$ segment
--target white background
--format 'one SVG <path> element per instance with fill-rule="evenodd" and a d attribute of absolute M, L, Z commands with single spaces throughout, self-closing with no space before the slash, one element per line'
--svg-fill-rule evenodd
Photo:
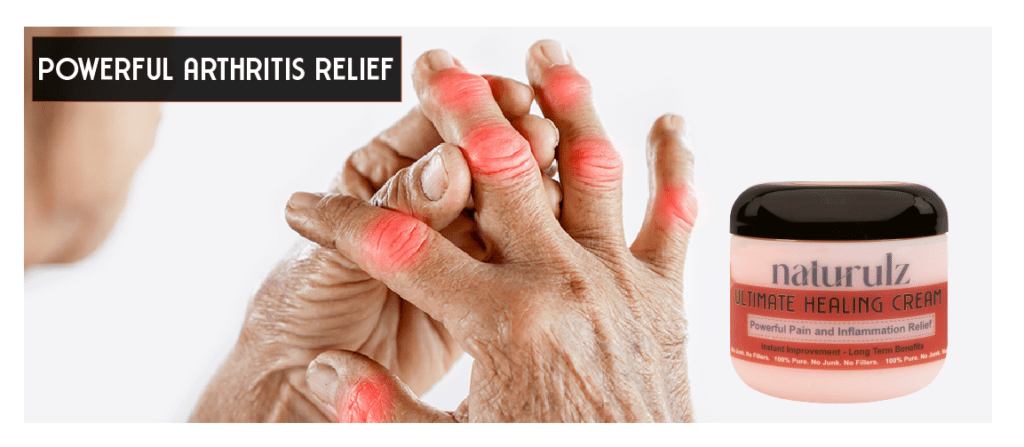
<path fill-rule="evenodd" d="M 625 161 L 625 226 L 630 238 L 639 228 L 646 203 L 647 183 L 643 141 L 653 120 L 665 112 L 685 115 L 696 155 L 700 213 L 688 255 L 685 299 L 690 325 L 689 363 L 698 420 L 739 422 L 864 421 L 990 421 L 992 417 L 991 50 L 987 29 L 606 29 L 536 30 L 508 29 L 181 30 L 178 34 L 287 35 L 403 35 L 404 74 L 423 50 L 447 48 L 471 70 L 524 79 L 525 51 L 538 38 L 562 40 L 582 72 L 591 79 L 602 120 Z M 249 297 L 273 265 L 297 239 L 282 219 L 284 204 L 293 190 L 322 191 L 349 154 L 405 113 L 416 102 L 410 81 L 404 84 L 403 104 L 167 104 L 154 151 L 140 169 L 125 214 L 106 244 L 90 258 L 71 267 L 34 269 L 25 274 L 25 421 L 185 421 L 204 386 L 235 341 Z M 941 194 L 950 212 L 950 354 L 936 382 L 916 394 L 884 402 L 853 405 L 825 405 L 793 402 L 767 397 L 745 387 L 732 370 L 728 349 L 728 215 L 734 198 L 754 183 L 782 180 L 897 180 L 923 183 Z M 470 360 L 466 357 L 424 398 L 441 409 L 453 410 L 467 391 Z"/>

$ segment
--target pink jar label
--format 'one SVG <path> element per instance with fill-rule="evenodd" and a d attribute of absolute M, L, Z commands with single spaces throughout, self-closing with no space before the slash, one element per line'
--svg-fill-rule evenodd
<path fill-rule="evenodd" d="M 794 368 L 834 370 L 875 369 L 908 366 L 945 358 L 947 343 L 947 283 L 942 283 L 901 289 L 828 291 L 754 286 L 732 282 L 731 307 L 731 353 L 733 357 L 757 363 Z"/>
<path fill-rule="evenodd" d="M 775 240 L 734 236 L 731 241 L 730 298 L 731 330 L 731 355 L 735 358 L 756 363 L 783 367 L 822 370 L 864 370 L 906 367 L 944 359 L 947 351 L 947 253 L 946 234 L 928 237 L 877 241 L 809 241 Z"/>

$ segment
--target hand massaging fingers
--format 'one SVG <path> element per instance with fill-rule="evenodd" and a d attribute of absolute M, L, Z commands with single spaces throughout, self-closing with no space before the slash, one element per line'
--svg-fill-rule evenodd
<path fill-rule="evenodd" d="M 563 212 L 560 220 L 567 233 L 584 246 L 591 249 L 614 247 L 625 247 L 622 219 L 622 160 L 604 132 L 591 99 L 591 88 L 588 80 L 579 73 L 558 42 L 544 40 L 536 43 L 529 49 L 527 60 L 527 74 L 543 114 L 552 120 L 560 131 L 560 140 L 558 148 L 558 169 L 563 191 Z"/>
<path fill-rule="evenodd" d="M 530 247 L 529 261 L 507 269 L 474 261 L 415 217 L 378 208 L 354 198 L 336 195 L 316 196 L 297 192 L 289 203 L 288 223 L 302 235 L 329 248 L 334 248 L 450 329 L 465 326 L 452 332 L 457 336 L 470 326 L 476 331 L 494 326 L 487 316 L 502 311 L 503 296 L 496 296 L 494 290 L 524 281 L 537 266 L 548 265 L 543 259 L 544 248 L 555 241 L 545 238 L 546 221 L 527 216 L 505 214 L 514 220 L 503 230 Z M 515 162 L 527 149 L 507 138 L 496 145 L 473 145 L 474 132 L 509 122 L 495 118 L 493 105 L 465 93 L 464 89 L 481 89 L 479 81 L 465 76 L 457 63 L 445 61 L 446 54 L 429 54 L 425 57 L 439 57 L 446 68 L 423 74 L 419 65 L 431 63 L 422 59 L 417 64 L 417 90 L 423 100 L 423 110 L 447 141 L 459 143 L 483 212 L 492 206 L 514 210 L 530 201 L 531 177 L 519 166 L 507 165 L 498 170 L 489 169 L 511 157 Z M 692 189 L 692 158 L 682 136 L 682 122 L 678 117 L 664 116 L 655 123 L 648 140 L 649 161 L 652 172 L 651 193 L 645 224 L 632 250 L 635 255 L 665 276 L 680 267 L 696 210 Z M 449 420 L 450 415 L 421 404 L 379 365 L 348 353 L 332 353 L 312 364 L 306 376 L 313 390 L 338 420 L 356 421 Z M 609 200 L 608 189 L 602 189 L 586 171 L 589 162 L 559 153 L 563 178 L 572 177 L 582 185 L 575 193 L 583 205 Z M 566 118 L 566 129 L 595 129 L 596 115 Z M 433 79 L 449 70 L 465 84 L 445 95 L 446 80 Z M 340 378 L 335 385 L 322 379 L 323 364 L 346 365 L 354 361 L 356 366 L 330 367 Z M 576 240 L 586 244 L 598 236 L 609 240 L 615 236 L 587 233 Z M 425 168 L 416 165 L 407 170 L 410 179 Z M 651 283 L 648 293 L 661 293 L 662 289 Z M 445 144 L 438 151 L 453 153 L 453 147 Z M 657 274 L 637 277 L 659 281 Z M 505 150 L 502 157 L 491 156 L 496 150 Z M 539 173 L 540 167 L 534 163 L 530 173 Z M 603 178 L 621 184 L 621 165 L 619 179 Z M 570 142 L 571 151 L 581 148 Z M 522 158 L 537 163 L 532 156 Z M 600 212 L 599 206 L 587 212 Z M 504 127 L 490 132 L 505 132 Z"/>
<path fill-rule="evenodd" d="M 443 141 L 431 123 L 424 115 L 417 105 L 409 113 L 362 148 L 353 153 L 349 158 L 340 175 L 335 179 L 330 188 L 329 192 L 340 192 L 366 200 L 399 170 L 411 164 Z M 498 76 L 487 76 L 488 83 L 495 101 L 508 119 L 516 119 L 528 115 L 533 99 L 531 87 L 514 80 Z"/>
<path fill-rule="evenodd" d="M 369 206 L 360 206 L 347 198 L 316 196 L 298 193 L 290 203 L 287 216 L 290 225 L 306 237 L 329 248 L 337 248 L 341 255 L 377 278 L 410 269 L 418 264 L 421 245 L 436 233 L 425 231 L 413 221 L 417 219 L 436 229 L 444 227 L 461 213 L 460 203 L 468 195 L 470 174 L 462 152 L 451 144 L 441 144 L 431 154 L 404 168 L 379 187 L 368 180 L 361 182 L 364 190 L 378 189 L 370 199 L 374 204 L 404 213 L 385 213 L 387 217 L 371 225 L 333 227 L 339 216 L 359 209 L 383 211 Z M 417 108 L 377 139 L 370 149 L 359 152 L 368 155 L 372 149 L 381 155 L 383 168 L 361 170 L 369 177 L 382 178 L 396 170 L 396 160 L 422 155 L 416 145 L 423 141 L 416 137 L 425 134 L 436 135 L 434 127 Z M 532 93 L 529 87 L 508 79 L 491 76 L 484 85 L 492 106 L 496 103 L 505 108 L 505 114 L 511 115 L 528 112 Z M 553 124 L 541 117 L 515 117 L 516 124 L 530 140 L 538 156 L 550 163 L 558 136 Z M 560 189 L 556 181 L 546 179 L 542 203 L 553 209 L 555 217 L 559 211 Z M 431 164 L 441 168 L 434 172 L 443 174 L 440 181 L 429 182 L 423 174 Z M 310 213 L 298 212 L 296 202 L 319 206 Z M 351 178 L 364 176 L 350 162 L 347 172 Z M 373 166 L 372 156 L 357 161 Z M 406 298 L 410 298 L 399 288 L 391 288 Z M 536 165 L 531 151 L 527 158 Z M 500 120 L 510 127 L 502 114 Z M 347 239 L 349 244 L 338 244 Z M 425 182 L 433 187 L 424 188 Z"/>
<path fill-rule="evenodd" d="M 529 225 L 531 233 L 539 237 L 553 237 L 558 225 L 549 211 L 549 199 L 545 192 L 541 171 L 528 142 L 505 118 L 491 94 L 487 80 L 460 67 L 448 53 L 442 50 L 433 50 L 422 55 L 414 64 L 413 81 L 424 115 L 432 122 L 444 140 L 460 147 L 465 155 L 473 178 L 473 199 L 476 211 L 475 216 L 482 237 L 501 257 L 532 256 L 537 244 L 522 237 L 523 231 L 511 231 Z"/>
<path fill-rule="evenodd" d="M 444 229 L 458 217 L 470 202 L 471 173 L 460 149 L 449 143 L 443 143 L 410 166 L 399 171 L 374 193 L 369 202 L 373 205 L 409 214 L 419 219 L 435 230 Z M 550 124 L 542 118 L 532 117 L 536 120 L 516 120 L 525 123 L 526 133 L 536 151 L 547 152 L 549 164 L 553 155 L 557 133 L 553 136 Z M 545 195 L 556 220 L 560 213 L 561 189 L 556 180 L 543 176 Z"/>
<path fill-rule="evenodd" d="M 377 205 L 408 212 L 412 210 L 382 196 L 381 191 L 401 169 L 408 167 L 427 152 L 430 144 L 437 145 L 441 140 L 433 126 L 417 106 L 395 124 L 349 157 L 342 172 L 329 190 L 372 201 Z M 499 76 L 486 75 L 493 96 L 506 117 L 512 121 L 513 125 L 529 142 L 535 158 L 542 169 L 549 169 L 554 158 L 554 150 L 558 140 L 558 133 L 552 122 L 528 113 L 533 99 L 532 88 L 517 81 Z M 561 189 L 559 183 L 549 178 L 543 182 L 553 211 L 557 219 L 560 212 Z M 465 208 L 473 209 L 471 199 Z"/>
<path fill-rule="evenodd" d="M 693 157 L 687 147 L 682 118 L 666 114 L 655 122 L 648 138 L 649 165 L 651 172 L 651 196 L 644 225 L 632 249 L 636 256 L 666 276 L 679 277 L 688 239 L 696 214 L 696 201 L 692 191 Z M 312 362 L 307 371 L 307 381 L 321 411 L 339 422 L 454 422 L 461 420 L 449 413 L 438 410 L 421 401 L 389 371 L 361 355 L 348 352 L 326 352 Z M 452 300 L 447 305 L 434 302 L 433 311 L 441 309 L 466 316 L 473 310 Z M 415 287 L 430 288 L 429 284 L 439 277 L 435 276 L 415 282 Z M 692 420 L 692 407 L 685 406 L 683 416 L 674 420 Z M 433 299 L 419 295 L 413 302 L 420 307 Z M 475 269 L 466 286 L 484 278 Z M 457 149 L 449 145 L 443 145 L 437 150 L 447 152 Z M 331 215 L 337 213 L 324 210 L 318 215 Z M 464 416 L 467 399 L 459 409 Z M 335 234 L 350 233 L 344 230 L 334 230 Z M 438 272 L 439 275 L 450 275 L 457 272 Z M 321 238 L 302 233 L 323 243 Z M 469 296 L 483 296 L 471 291 Z M 433 267 L 427 267 L 426 272 L 430 273 Z M 326 203 L 320 199 L 318 206 Z"/>

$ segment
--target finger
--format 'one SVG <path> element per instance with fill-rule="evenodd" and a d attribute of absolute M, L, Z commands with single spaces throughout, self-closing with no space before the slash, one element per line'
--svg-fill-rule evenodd
<path fill-rule="evenodd" d="M 286 219 L 289 225 L 302 236 L 329 249 L 334 249 L 365 272 L 437 320 L 451 328 L 469 311 L 468 304 L 460 301 L 451 292 L 453 286 L 470 291 L 483 281 L 481 270 L 485 265 L 473 259 L 425 223 L 410 215 L 380 208 L 353 197 L 334 194 L 321 195 L 298 192 L 290 198 L 286 211 Z"/>
<path fill-rule="evenodd" d="M 556 220 L 560 218 L 561 213 L 562 195 L 562 191 L 560 183 L 546 174 L 541 178 L 543 179 L 545 194 L 548 200 L 548 203 L 553 215 Z M 474 209 L 471 199 L 466 208 L 469 209 Z"/>
<path fill-rule="evenodd" d="M 370 201 L 372 205 L 397 211 L 413 216 L 422 221 L 435 230 L 440 230 L 452 222 L 465 208 L 469 200 L 471 188 L 471 178 L 468 166 L 461 151 L 457 146 L 447 143 L 443 143 L 410 166 L 399 171 L 373 195 Z"/>
<path fill-rule="evenodd" d="M 431 122 L 423 114 L 419 106 L 415 106 L 409 113 L 362 148 L 353 153 L 347 162 L 340 176 L 332 183 L 330 191 L 339 192 L 366 200 L 397 172 L 421 157 L 443 141 Z M 514 80 L 498 76 L 486 76 L 494 99 L 504 115 L 511 120 L 528 114 L 533 100 L 533 93 L 531 87 Z"/>
<path fill-rule="evenodd" d="M 400 422 L 457 422 L 452 415 L 434 408 L 421 401 L 394 375 L 381 365 L 360 354 L 347 351 L 329 351 L 321 354 L 308 365 L 307 372 L 307 384 L 319 408 L 335 422 L 393 423 Z"/>
<path fill-rule="evenodd" d="M 648 138 L 648 161 L 651 178 L 651 189 L 645 221 L 631 248 L 633 255 L 664 273 L 681 272 L 689 239 L 697 214 L 697 202 L 693 187 L 694 158 L 684 134 L 684 122 L 680 116 L 664 115 L 655 122 Z"/>
<path fill-rule="evenodd" d="M 482 77 L 488 82 L 494 99 L 506 118 L 511 121 L 528 114 L 532 105 L 533 99 L 533 93 L 532 88 L 527 85 L 509 78 L 493 75 L 483 75 Z"/>
<path fill-rule="evenodd" d="M 475 217 L 479 224 L 481 235 L 507 257 L 520 253 L 531 255 L 536 253 L 533 237 L 523 237 L 524 227 L 528 227 L 531 234 L 540 237 L 552 237 L 557 224 L 551 217 L 543 188 L 540 171 L 528 143 L 511 125 L 501 112 L 490 93 L 489 85 L 485 79 L 467 72 L 456 64 L 451 56 L 443 50 L 433 50 L 420 57 L 415 64 L 413 79 L 423 112 L 434 124 L 445 141 L 458 145 L 464 152 L 473 177 L 473 200 L 475 207 Z M 542 233 L 550 230 L 551 236 Z"/>
<path fill-rule="evenodd" d="M 624 247 L 622 216 L 622 161 L 606 135 L 592 103 L 589 81 L 576 70 L 568 56 L 556 41 L 544 40 L 536 43 L 530 48 L 527 60 L 527 72 L 543 114 L 552 120 L 561 133 L 558 154 L 559 178 L 562 184 L 564 206 L 561 222 L 566 231 L 584 245 L 591 239 L 600 246 L 607 247 L 610 240 L 615 247 Z"/>
<path fill-rule="evenodd" d="M 544 172 L 551 166 L 555 156 L 555 147 L 558 145 L 559 137 L 558 129 L 551 120 L 528 114 L 512 121 L 513 127 L 526 139 L 537 162 L 541 171 Z"/>
<path fill-rule="evenodd" d="M 417 106 L 396 123 L 376 137 L 369 143 L 355 152 L 348 158 L 340 176 L 336 178 L 329 191 L 342 193 L 367 200 L 390 178 L 401 169 L 411 165 L 413 161 L 421 157 L 443 141 L 431 123 Z"/>
<path fill-rule="evenodd" d="M 528 114 L 515 119 L 511 123 L 516 130 L 525 138 L 530 146 L 533 155 L 544 175 L 551 178 L 554 174 L 553 168 L 557 168 L 554 166 L 555 148 L 558 143 L 558 132 L 553 122 L 547 119 Z M 471 199 L 467 204 L 466 209 L 476 209 Z M 561 191 L 559 187 L 557 194 L 560 203 L 561 197 Z M 545 181 L 545 189 L 551 182 Z M 558 215 L 556 211 L 556 220 Z"/>

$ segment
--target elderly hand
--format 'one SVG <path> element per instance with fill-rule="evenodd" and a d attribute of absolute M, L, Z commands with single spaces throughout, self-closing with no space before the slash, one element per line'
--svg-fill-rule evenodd
<path fill-rule="evenodd" d="M 648 158 L 652 176 L 651 193 L 644 225 L 631 247 L 626 245 L 622 223 L 622 163 L 598 120 L 591 101 L 590 86 L 557 43 L 543 40 L 531 47 L 526 68 L 544 114 L 555 122 L 561 136 L 557 157 L 564 198 L 560 219 L 550 213 L 541 172 L 531 152 L 531 142 L 510 126 L 492 96 L 486 80 L 467 72 L 442 50 L 423 55 L 415 65 L 414 82 L 423 112 L 447 143 L 462 149 L 472 175 L 474 214 L 480 235 L 495 255 L 490 263 L 474 259 L 427 224 L 405 214 L 376 207 L 357 198 L 339 194 L 294 194 L 288 206 L 288 223 L 305 237 L 333 250 L 441 323 L 475 360 L 468 397 L 455 413 L 440 412 L 418 401 L 388 367 L 358 354 L 337 351 L 321 354 L 309 367 L 307 378 L 320 410 L 340 421 L 689 421 L 693 418 L 686 361 L 686 327 L 682 298 L 682 267 L 697 208 L 692 186 L 692 156 L 685 146 L 681 118 L 666 115 L 656 122 L 648 138 Z"/>
<path fill-rule="evenodd" d="M 268 277 L 252 301 L 237 346 L 211 382 L 193 414 L 192 421 L 325 421 L 328 417 L 313 404 L 304 373 L 310 361 L 327 349 L 339 349 L 361 353 L 387 367 L 419 394 L 429 389 L 461 355 L 462 349 L 442 325 L 337 252 L 307 242 L 283 260 Z M 446 237 L 463 255 L 486 261 L 493 257 L 475 228 L 470 193 L 470 173 L 460 149 L 443 141 L 419 107 L 351 156 L 330 190 L 411 216 Z M 552 164 L 558 134 L 551 121 L 528 114 L 533 98 L 530 87 L 506 78 L 488 77 L 483 87 L 506 121 L 512 124 L 536 150 L 535 166 L 546 168 Z M 545 176 L 547 214 L 558 213 L 560 190 L 558 183 Z"/>

